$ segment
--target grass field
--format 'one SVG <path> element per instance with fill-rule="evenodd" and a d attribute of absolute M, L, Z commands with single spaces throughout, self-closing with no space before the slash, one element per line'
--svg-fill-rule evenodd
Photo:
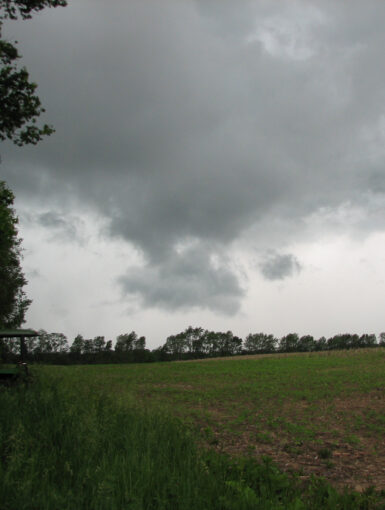
<path fill-rule="evenodd" d="M 2 410 L 0 428 L 2 443 L 1 501 L 11 498 L 9 486 L 22 498 L 3 509 L 122 508 L 235 508 L 313 508 L 385 508 L 384 494 L 375 494 L 369 487 L 385 491 L 385 349 L 378 349 L 295 355 L 243 357 L 214 360 L 134 365 L 73 366 L 69 367 L 36 367 L 34 371 L 39 380 L 28 389 L 6 390 L 0 392 Z M 36 498 L 35 506 L 21 503 L 34 498 L 34 487 L 40 494 L 46 482 L 44 493 L 52 495 L 44 507 Z M 315 480 L 314 475 L 323 477 L 340 491 Z M 341 494 L 345 486 L 357 492 Z M 274 464 L 261 460 L 265 455 L 274 460 Z"/>

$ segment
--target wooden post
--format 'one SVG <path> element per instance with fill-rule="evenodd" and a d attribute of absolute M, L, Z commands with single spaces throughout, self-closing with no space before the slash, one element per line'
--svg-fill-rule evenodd
<path fill-rule="evenodd" d="M 25 362 L 26 360 L 26 349 L 24 336 L 21 336 L 20 339 L 20 348 L 21 362 Z"/>

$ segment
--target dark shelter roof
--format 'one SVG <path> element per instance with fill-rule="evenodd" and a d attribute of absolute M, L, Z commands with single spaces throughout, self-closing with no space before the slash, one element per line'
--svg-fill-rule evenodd
<path fill-rule="evenodd" d="M 37 332 L 31 329 L 12 329 L 14 330 L 8 329 L 10 330 L 0 330 L 0 338 L 22 337 L 34 337 L 39 336 Z"/>

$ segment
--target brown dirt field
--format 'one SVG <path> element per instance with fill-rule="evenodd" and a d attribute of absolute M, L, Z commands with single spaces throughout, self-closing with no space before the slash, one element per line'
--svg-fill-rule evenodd
<path fill-rule="evenodd" d="M 242 393 L 233 398 L 230 392 L 220 399 L 220 387 L 218 391 L 218 398 L 205 399 L 198 405 L 196 399 L 189 399 L 187 395 L 198 391 L 204 391 L 198 378 L 195 382 L 179 381 L 152 385 L 157 389 L 171 389 L 173 394 L 160 391 L 154 394 L 147 388 L 141 396 L 145 399 L 157 403 L 200 429 L 200 445 L 235 456 L 250 455 L 257 457 L 268 456 L 284 471 L 296 473 L 305 481 L 314 475 L 323 477 L 334 486 L 341 489 L 348 487 L 361 491 L 373 486 L 378 490 L 385 490 L 385 389 L 381 381 L 369 391 L 359 390 L 352 381 L 337 395 L 324 396 L 313 400 L 305 398 L 263 399 L 257 402 Z M 172 363 L 198 363 L 269 358 L 306 357 L 359 357 L 366 353 L 384 352 L 384 347 L 379 348 L 303 353 L 262 354 L 178 361 Z M 349 365 L 336 367 L 323 368 L 319 376 L 325 375 L 329 372 L 344 373 L 350 370 Z M 293 390 L 297 390 L 297 382 L 293 380 Z M 367 368 L 362 364 L 363 375 Z"/>
<path fill-rule="evenodd" d="M 385 442 L 376 440 L 376 434 L 370 431 L 370 420 L 366 420 L 362 429 L 353 434 L 355 441 L 352 445 L 346 427 L 346 420 L 353 414 L 364 418 L 368 410 L 384 414 L 385 408 L 384 394 L 379 392 L 369 395 L 364 395 L 334 400 L 335 414 L 333 420 L 333 429 L 329 428 L 328 417 L 321 405 L 315 417 L 321 430 L 313 440 L 294 441 L 284 428 L 272 430 L 267 427 L 261 432 L 261 428 L 242 422 L 235 433 L 223 426 L 235 417 L 224 414 L 221 409 L 210 409 L 217 427 L 211 421 L 212 437 L 204 442 L 206 446 L 231 455 L 240 455 L 269 456 L 285 471 L 298 473 L 304 481 L 312 475 L 321 476 L 340 489 L 347 486 L 360 491 L 373 485 L 379 490 L 385 490 Z M 282 410 L 282 415 L 295 416 L 298 420 L 306 407 L 306 403 L 296 402 Z M 265 433 L 270 440 L 262 441 Z"/>
<path fill-rule="evenodd" d="M 215 357 L 184 360 L 176 360 L 172 362 L 175 363 L 205 362 L 217 361 L 221 361 L 244 360 L 249 359 L 272 358 L 270 357 L 279 358 L 283 358 L 295 356 L 303 356 L 307 357 L 320 356 L 358 356 L 363 353 L 382 351 L 384 351 L 384 347 L 375 347 L 373 348 L 350 349 L 344 350 L 318 351 L 310 352 L 275 353 L 263 354 L 255 354 L 239 355 L 220 357 Z"/>

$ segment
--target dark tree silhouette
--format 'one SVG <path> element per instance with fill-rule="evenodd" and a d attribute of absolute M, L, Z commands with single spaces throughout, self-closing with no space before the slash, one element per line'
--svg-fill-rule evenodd
<path fill-rule="evenodd" d="M 10 328 L 20 326 L 24 321 L 26 311 L 31 302 L 26 296 L 23 288 L 27 282 L 25 277 L 21 268 L 21 240 L 18 236 L 18 232 L 17 227 L 18 219 L 13 208 L 14 196 L 12 192 L 7 186 L 5 182 L 0 181 L 0 328 Z"/>
<path fill-rule="evenodd" d="M 0 102 L 1 106 L 0 115 L 0 140 L 8 139 L 20 146 L 27 144 L 36 144 L 45 136 L 54 133 L 53 128 L 45 123 L 41 128 L 36 125 L 37 118 L 45 111 L 38 97 L 35 93 L 37 85 L 29 80 L 29 75 L 25 67 L 19 68 L 17 63 L 20 58 L 18 50 L 12 42 L 4 40 L 2 34 L 3 20 L 28 19 L 32 17 L 32 13 L 37 12 L 47 7 L 67 6 L 66 0 L 0 0 Z"/>

